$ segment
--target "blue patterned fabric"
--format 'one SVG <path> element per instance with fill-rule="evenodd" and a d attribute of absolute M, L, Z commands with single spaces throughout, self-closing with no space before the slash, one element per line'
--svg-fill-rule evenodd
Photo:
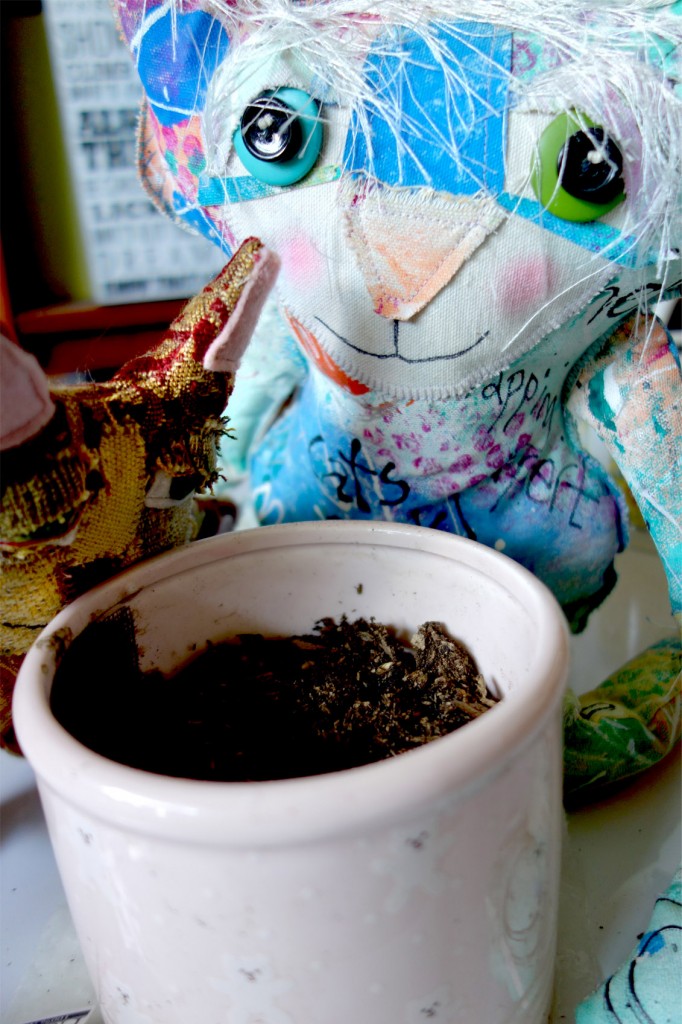
<path fill-rule="evenodd" d="M 203 107 L 208 83 L 227 52 L 229 40 L 219 21 L 202 11 L 185 13 L 168 11 L 161 17 L 150 17 L 146 31 L 142 36 L 138 56 L 138 72 L 153 110 L 161 125 L 169 126 L 181 121 Z"/>
<path fill-rule="evenodd" d="M 435 189 L 462 195 L 474 194 L 484 189 L 494 193 L 501 191 L 504 183 L 505 114 L 511 64 L 512 34 L 487 25 L 463 22 L 441 27 L 433 34 L 442 62 L 436 61 L 432 52 L 419 35 L 405 30 L 395 42 L 385 39 L 368 54 L 366 74 L 374 92 L 373 104 L 363 111 L 370 132 L 360 131 L 357 116 L 349 134 L 344 165 L 350 172 L 370 172 L 386 184 L 408 186 L 429 185 Z M 455 69 L 460 77 L 456 90 L 446 76 Z M 448 148 L 443 147 L 443 139 L 449 139 Z M 440 97 L 440 102 L 433 104 L 433 96 Z"/>
<path fill-rule="evenodd" d="M 607 979 L 600 989 L 577 1009 L 576 1024 L 679 1024 L 682 1019 L 682 869 L 680 869 L 668 889 L 657 900 L 647 929 L 628 959 L 615 974 Z"/>

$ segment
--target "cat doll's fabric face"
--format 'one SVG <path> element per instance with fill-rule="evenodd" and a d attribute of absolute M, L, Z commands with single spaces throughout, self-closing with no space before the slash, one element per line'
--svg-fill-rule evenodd
<path fill-rule="evenodd" d="M 344 3 L 184 3 L 176 8 L 127 1 L 121 16 L 149 98 L 143 134 L 151 167 L 146 180 L 174 214 L 229 249 L 254 231 L 282 258 L 281 303 L 292 331 L 321 371 L 357 393 L 372 391 L 397 399 L 451 397 L 486 382 L 586 308 L 608 283 L 617 281 L 588 317 L 592 338 L 637 305 L 633 292 L 649 262 L 654 291 L 661 285 L 661 241 L 653 229 L 666 222 L 649 183 L 669 180 L 670 166 L 657 141 L 670 135 L 669 110 L 656 110 L 666 46 L 661 43 L 658 63 L 631 59 L 639 41 L 609 48 L 583 11 L 581 53 L 571 50 L 578 36 L 561 40 L 562 23 L 543 14 L 544 36 L 530 31 L 537 3 L 510 5 L 509 23 L 488 24 L 482 16 L 490 4 L 447 0 L 426 6 L 433 22 L 412 18 L 405 3 L 354 4 Z M 630 94 L 613 86 L 619 75 Z"/>

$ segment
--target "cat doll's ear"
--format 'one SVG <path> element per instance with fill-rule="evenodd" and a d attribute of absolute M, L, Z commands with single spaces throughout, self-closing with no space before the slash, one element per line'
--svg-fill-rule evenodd
<path fill-rule="evenodd" d="M 0 451 L 17 447 L 36 435 L 53 416 L 55 408 L 50 397 L 48 381 L 36 358 L 0 333 Z"/>
<path fill-rule="evenodd" d="M 202 355 L 203 366 L 209 371 L 235 373 L 252 336 L 266 300 L 273 287 L 281 265 L 278 256 L 255 239 L 249 239 L 240 247 L 229 267 L 241 260 L 244 264 L 243 279 L 235 305 L 229 318 Z"/>
<path fill-rule="evenodd" d="M 174 394 L 186 393 L 191 405 L 195 405 L 188 381 L 208 380 L 213 374 L 234 376 L 277 276 L 280 265 L 279 258 L 255 237 L 244 241 L 224 269 L 196 296 L 189 301 L 170 326 L 162 341 L 149 351 L 126 362 L 113 377 L 113 382 L 130 381 L 134 387 L 150 391 L 155 395 L 164 394 L 168 400 Z"/>

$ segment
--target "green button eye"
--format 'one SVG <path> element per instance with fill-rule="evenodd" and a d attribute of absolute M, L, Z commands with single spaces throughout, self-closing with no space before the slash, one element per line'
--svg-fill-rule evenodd
<path fill-rule="evenodd" d="M 269 185 L 282 186 L 290 185 L 303 178 L 313 168 L 322 147 L 323 135 L 319 106 L 311 96 L 302 90 L 288 87 L 262 93 L 246 108 L 234 137 L 235 150 L 245 167 L 255 178 Z"/>
<path fill-rule="evenodd" d="M 590 222 L 603 216 L 624 200 L 623 158 L 619 148 L 602 127 L 596 125 L 587 117 L 574 113 L 560 115 L 551 122 L 540 137 L 531 173 L 531 183 L 537 198 L 549 212 L 564 220 L 578 222 Z"/>

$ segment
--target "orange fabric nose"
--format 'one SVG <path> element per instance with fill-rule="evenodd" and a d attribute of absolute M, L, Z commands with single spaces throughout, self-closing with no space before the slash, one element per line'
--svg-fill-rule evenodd
<path fill-rule="evenodd" d="M 389 319 L 408 320 L 423 308 L 452 278 L 468 258 L 503 219 L 505 212 L 489 197 L 453 197 L 449 194 L 408 189 L 386 189 L 378 185 L 349 181 L 342 191 L 343 212 L 348 240 L 357 260 L 376 313 Z"/>

